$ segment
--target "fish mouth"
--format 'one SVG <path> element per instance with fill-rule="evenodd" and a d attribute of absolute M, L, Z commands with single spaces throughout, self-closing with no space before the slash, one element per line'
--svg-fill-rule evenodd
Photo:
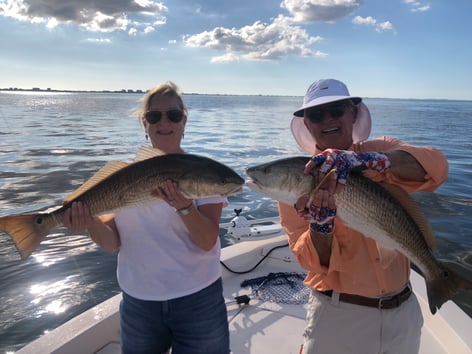
<path fill-rule="evenodd" d="M 236 187 L 236 188 L 232 190 L 227 193 L 223 194 L 223 196 L 230 196 L 238 194 L 242 192 L 243 190 L 242 186 L 240 186 Z"/>

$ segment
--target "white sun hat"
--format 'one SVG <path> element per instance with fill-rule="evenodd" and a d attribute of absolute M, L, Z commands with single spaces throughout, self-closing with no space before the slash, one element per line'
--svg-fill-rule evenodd
<path fill-rule="evenodd" d="M 298 110 L 293 113 L 293 117 L 291 123 L 291 130 L 294 137 L 301 149 L 310 154 L 314 154 L 316 149 L 316 142 L 314 138 L 306 127 L 303 118 L 305 109 L 333 102 L 349 99 L 351 99 L 358 109 L 356 120 L 353 127 L 353 142 L 356 143 L 365 140 L 369 137 L 371 130 L 371 118 L 370 113 L 367 107 L 362 101 L 362 97 L 351 96 L 346 86 L 343 82 L 333 79 L 321 79 L 311 84 L 307 90 L 303 100 L 303 104 Z"/>

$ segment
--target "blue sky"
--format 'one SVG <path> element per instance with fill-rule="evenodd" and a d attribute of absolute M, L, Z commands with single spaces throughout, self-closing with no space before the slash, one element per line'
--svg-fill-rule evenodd
<path fill-rule="evenodd" d="M 96 90 L 147 89 L 163 81 L 172 80 L 186 93 L 254 94 L 277 95 L 303 95 L 309 84 L 319 78 L 338 78 L 348 85 L 352 94 L 368 97 L 472 99 L 472 47 L 472 0 L 433 1 L 394 0 L 240 0 L 236 1 L 214 0 L 176 0 L 159 2 L 148 0 L 0 0 L 0 87 Z"/>

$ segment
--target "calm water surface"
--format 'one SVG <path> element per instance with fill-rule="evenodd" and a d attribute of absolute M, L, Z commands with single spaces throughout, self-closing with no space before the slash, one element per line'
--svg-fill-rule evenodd
<path fill-rule="evenodd" d="M 142 127 L 131 115 L 137 109 L 141 95 L 123 94 L 0 92 L 0 216 L 43 209 L 62 203 L 63 198 L 110 160 L 131 160 L 138 146 L 146 144 Z M 70 234 L 59 228 L 26 261 L 21 261 L 9 237 L 0 231 L 0 353 L 14 351 L 80 313 L 119 292 L 115 274 L 116 256 L 104 253 L 85 235 Z M 437 257 L 472 280 L 472 161 L 472 101 L 364 99 L 374 118 L 372 136 L 391 135 L 413 144 L 436 146 L 445 153 L 450 165 L 449 180 L 435 192 L 414 195 L 436 232 L 438 244 Z M 230 166 L 243 176 L 247 166 L 283 157 L 301 154 L 289 132 L 290 115 L 301 103 L 302 97 L 186 95 L 185 100 L 190 111 L 183 146 L 187 151 L 211 157 Z M 243 207 L 247 218 L 275 216 L 277 211 L 276 203 L 245 188 L 242 194 L 230 198 L 230 205 L 224 209 L 222 222 L 230 220 L 234 214 L 233 209 Z M 472 300 L 470 295 L 460 294 L 454 300 L 472 316 Z M 222 238 L 223 247 L 228 242 Z"/>

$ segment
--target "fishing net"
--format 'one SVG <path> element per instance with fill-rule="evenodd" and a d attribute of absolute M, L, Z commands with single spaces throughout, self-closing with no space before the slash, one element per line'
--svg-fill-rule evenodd
<path fill-rule="evenodd" d="M 302 283 L 307 274 L 292 272 L 280 272 L 276 273 L 270 273 L 266 276 L 245 280 L 241 283 L 241 287 L 251 287 L 252 293 L 253 296 L 263 301 L 269 301 L 277 303 L 294 304 L 304 304 L 308 302 L 310 291 L 311 290 Z"/>

